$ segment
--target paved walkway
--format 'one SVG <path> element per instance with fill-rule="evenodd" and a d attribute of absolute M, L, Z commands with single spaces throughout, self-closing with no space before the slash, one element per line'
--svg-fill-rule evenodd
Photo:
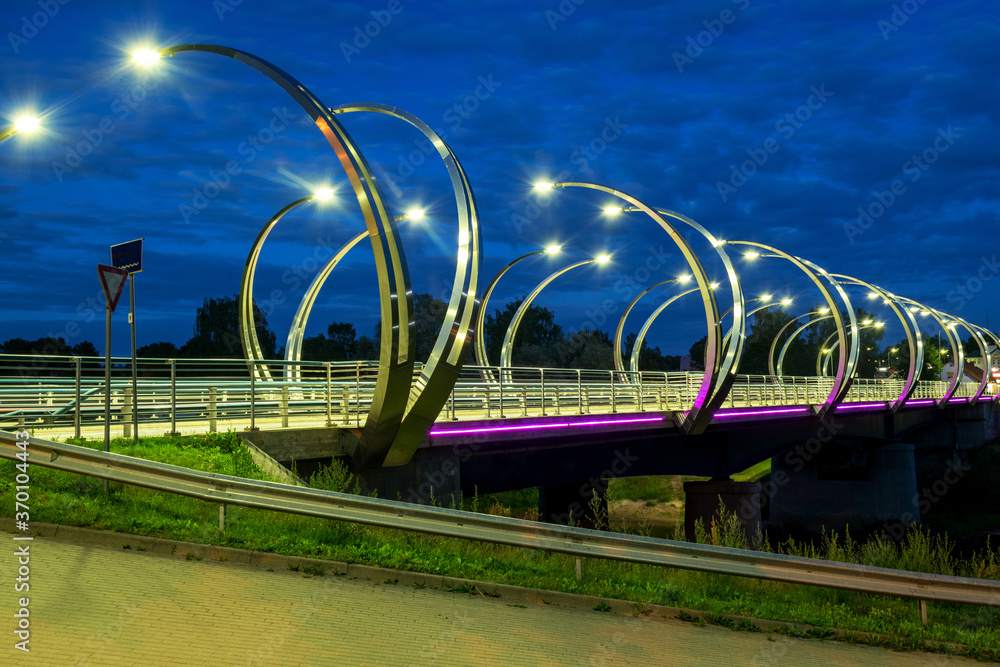
<path fill-rule="evenodd" d="M 660 619 L 637 618 L 562 607 L 513 603 L 502 600 L 395 585 L 267 570 L 237 564 L 195 560 L 37 538 L 31 542 L 11 542 L 11 534 L 0 534 L 7 541 L 0 564 L 0 638 L 0 665 L 374 665 L 720 665 L 874 665 L 913 666 L 977 664 L 970 660 L 917 653 L 902 653 L 829 641 L 789 639 Z M 20 595 L 30 595 L 30 655 L 15 649 L 12 615 Z M 30 544 L 30 594 L 13 592 L 17 566 L 12 545 Z"/>

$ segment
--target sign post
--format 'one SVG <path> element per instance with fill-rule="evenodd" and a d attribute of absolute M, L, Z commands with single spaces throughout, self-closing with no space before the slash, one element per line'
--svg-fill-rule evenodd
<path fill-rule="evenodd" d="M 98 274 L 101 287 L 106 299 L 105 366 L 104 427 L 105 425 L 104 451 L 108 452 L 110 448 L 110 412 L 111 378 L 111 319 L 128 277 L 128 272 L 124 269 L 120 269 L 98 263 Z M 104 491 L 108 491 L 108 481 L 104 479 Z"/>
<path fill-rule="evenodd" d="M 142 246 L 144 238 L 116 245 L 111 246 L 112 264 L 115 268 L 124 269 L 130 277 L 137 273 L 142 271 Z M 134 441 L 139 442 L 137 406 L 138 402 L 137 379 L 136 351 L 135 306 L 135 277 L 129 281 L 130 303 L 129 321 L 131 332 L 131 359 L 132 381 L 132 421 L 134 432 Z"/>

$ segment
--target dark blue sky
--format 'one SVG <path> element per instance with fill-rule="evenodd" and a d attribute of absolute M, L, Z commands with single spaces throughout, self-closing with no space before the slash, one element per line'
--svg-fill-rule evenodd
<path fill-rule="evenodd" d="M 109 245 L 145 236 L 145 271 L 137 277 L 138 343 L 188 340 L 197 307 L 205 297 L 236 294 L 250 243 L 269 216 L 316 185 L 329 184 L 345 196 L 327 206 L 311 204 L 290 213 L 272 233 L 257 269 L 256 294 L 281 342 L 317 260 L 363 229 L 363 219 L 331 150 L 309 119 L 276 85 L 244 64 L 206 53 L 184 53 L 146 72 L 127 59 L 132 48 L 197 42 L 227 45 L 254 53 L 294 75 L 328 105 L 375 101 L 405 109 L 439 130 L 461 159 L 476 191 L 484 226 L 484 283 L 511 258 L 559 241 L 568 249 L 561 259 L 534 258 L 506 276 L 495 294 L 493 306 L 524 293 L 556 267 L 607 251 L 614 264 L 577 270 L 554 283 L 536 302 L 553 310 L 562 325 L 612 327 L 637 290 L 687 271 L 667 235 L 642 215 L 603 216 L 609 197 L 586 191 L 532 192 L 531 182 L 557 178 L 598 182 L 691 216 L 721 238 L 763 242 L 981 324 L 1000 330 L 998 178 L 1000 159 L 1000 28 L 995 5 L 988 2 L 764 2 L 753 0 L 669 3 L 479 2 L 191 0 L 128 3 L 99 0 L 5 0 L 0 11 L 0 111 L 8 121 L 32 108 L 44 116 L 44 132 L 14 136 L 0 145 L 0 247 L 4 261 L 0 340 L 60 335 L 73 344 L 88 338 L 103 350 L 103 311 L 95 265 L 110 262 Z M 455 208 L 443 163 L 420 151 L 417 131 L 391 118 L 355 114 L 339 117 L 376 169 L 397 214 L 415 204 L 428 210 L 428 223 L 403 227 L 414 290 L 445 296 L 454 270 Z M 333 274 L 310 321 L 310 335 L 336 319 L 355 322 L 361 333 L 372 333 L 378 312 L 373 260 L 366 241 Z M 807 282 L 775 260 L 739 260 L 748 298 L 765 292 L 794 296 L 801 311 L 820 300 Z M 705 330 L 697 299 L 672 307 L 648 338 L 667 352 L 683 353 Z M 684 230 L 710 272 L 723 278 L 712 248 Z M 127 352 L 126 307 L 116 317 L 114 353 Z M 629 319 L 634 330 L 657 304 L 653 294 Z M 886 313 L 887 341 L 903 336 Z"/>

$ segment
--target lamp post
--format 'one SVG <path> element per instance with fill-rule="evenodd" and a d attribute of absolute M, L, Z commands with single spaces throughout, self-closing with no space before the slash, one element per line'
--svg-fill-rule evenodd
<path fill-rule="evenodd" d="M 342 125 L 312 91 L 276 66 L 245 51 L 212 44 L 187 44 L 173 46 L 156 51 L 145 50 L 136 54 L 136 62 L 152 64 L 184 52 L 206 52 L 226 57 L 252 67 L 278 85 L 305 111 L 329 144 L 344 170 L 364 217 L 372 244 L 378 276 L 382 333 L 382 345 L 375 389 L 358 447 L 354 451 L 354 464 L 363 467 L 405 463 L 426 433 L 420 434 L 420 438 L 397 438 L 410 404 L 415 344 L 410 331 L 413 308 L 413 292 L 401 241 L 391 213 L 391 208 L 374 173 L 357 144 Z M 466 292 L 475 298 L 475 284 Z M 448 377 L 446 383 L 453 387 L 455 377 Z"/>
<path fill-rule="evenodd" d="M 556 245 L 550 245 L 543 249 L 524 254 L 510 262 L 499 271 L 492 279 L 484 291 L 476 317 L 475 330 L 475 345 L 474 350 L 477 364 L 484 367 L 489 365 L 489 361 L 486 348 L 484 326 L 488 303 L 494 289 L 500 278 L 508 272 L 515 265 L 528 258 L 542 254 L 554 255 L 559 253 L 563 247 Z M 483 378 L 488 380 L 492 378 L 491 372 L 489 378 Z"/>
<path fill-rule="evenodd" d="M 511 365 L 513 345 L 519 325 L 533 301 L 543 289 L 555 279 L 573 269 L 595 263 L 602 264 L 609 262 L 611 258 L 609 255 L 602 255 L 595 258 L 575 263 L 556 271 L 538 284 L 524 300 L 515 313 L 505 335 L 501 353 L 500 367 L 507 367 Z"/>
<path fill-rule="evenodd" d="M 247 258 L 241 280 L 241 286 L 239 298 L 239 331 L 244 354 L 250 367 L 250 371 L 257 380 L 272 380 L 271 374 L 266 365 L 255 363 L 263 360 L 263 354 L 260 347 L 255 325 L 253 291 L 255 270 L 263 245 L 272 229 L 287 213 L 304 204 L 314 201 L 329 201 L 333 196 L 333 189 L 321 189 L 310 195 L 296 200 L 285 206 L 269 219 L 259 232 L 252 246 Z"/>
<path fill-rule="evenodd" d="M 346 254 L 370 234 L 366 231 L 359 233 L 338 249 L 317 274 L 307 288 L 298 306 L 286 341 L 285 352 L 286 367 L 288 371 L 288 378 L 295 383 L 301 381 L 300 367 L 291 363 L 301 361 L 302 348 L 307 324 L 314 303 L 327 279 Z M 410 209 L 404 215 L 394 218 L 394 222 L 405 220 L 417 221 L 423 219 L 426 212 L 422 209 Z"/>
<path fill-rule="evenodd" d="M 624 371 L 624 364 L 622 356 L 622 344 L 625 321 L 633 308 L 643 296 L 657 287 L 667 284 L 674 283 L 686 283 L 690 281 L 692 277 L 688 274 L 677 278 L 664 281 L 655 284 L 646 289 L 636 296 L 631 303 L 627 306 L 619 320 L 616 330 L 613 343 L 613 353 L 615 368 L 618 371 Z"/>

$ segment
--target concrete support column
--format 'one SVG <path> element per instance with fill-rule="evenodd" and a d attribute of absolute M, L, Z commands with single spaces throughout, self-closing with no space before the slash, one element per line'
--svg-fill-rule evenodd
<path fill-rule="evenodd" d="M 607 524 L 608 508 L 606 493 L 606 485 L 595 486 L 592 482 L 586 480 L 545 485 L 538 487 L 539 495 L 538 508 L 540 521 L 562 525 L 569 525 L 571 520 L 575 526 L 591 528 L 596 527 L 594 512 L 592 506 L 595 491 L 597 495 L 596 508 L 604 528 Z"/>
<path fill-rule="evenodd" d="M 719 508 L 720 498 L 727 511 L 736 513 L 745 532 L 748 544 L 752 545 L 761 526 L 760 503 L 761 484 L 754 482 L 735 482 L 730 479 L 718 479 L 704 482 L 684 482 L 685 499 L 685 536 L 688 541 L 695 542 L 695 522 L 701 518 L 705 527 L 708 531 Z"/>
<path fill-rule="evenodd" d="M 802 447 L 772 459 L 772 492 L 769 497 L 771 523 L 813 527 L 842 528 L 847 525 L 862 527 L 902 523 L 908 525 L 920 520 L 918 504 L 913 444 L 900 443 L 847 447 L 829 441 L 812 451 Z"/>

